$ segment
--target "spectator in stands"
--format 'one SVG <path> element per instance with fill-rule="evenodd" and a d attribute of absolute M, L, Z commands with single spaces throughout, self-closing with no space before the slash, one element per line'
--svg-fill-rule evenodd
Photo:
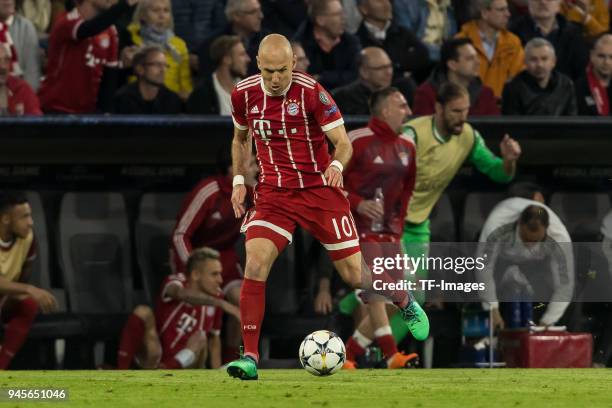
<path fill-rule="evenodd" d="M 199 46 L 211 32 L 214 32 L 222 28 L 226 22 L 224 13 L 225 1 L 215 0 L 172 0 L 172 12 L 174 23 L 174 29 L 177 36 L 184 40 L 190 53 L 194 54 Z"/>
<path fill-rule="evenodd" d="M 335 100 L 340 110 L 344 114 L 355 114 L 368 115 L 370 111 L 369 106 L 369 99 L 372 93 L 388 87 L 392 84 L 393 72 L 393 66 L 389 57 L 383 49 L 378 47 L 367 47 L 360 52 L 357 65 L 359 70 L 359 78 L 355 81 L 345 86 L 335 89 L 332 93 Z M 401 78 L 396 82 L 407 100 L 412 101 L 415 88 L 414 82 L 409 78 Z"/>
<path fill-rule="evenodd" d="M 554 48 L 551 43 L 543 38 L 534 38 L 528 42 L 525 48 L 525 61 L 526 69 L 518 75 L 504 87 L 502 102 L 502 114 L 507 115 L 529 115 L 562 116 L 577 115 L 577 109 L 576 100 L 572 81 L 565 75 L 555 70 L 556 57 Z"/>
<path fill-rule="evenodd" d="M 308 10 L 309 18 L 301 26 L 293 40 L 301 43 L 310 61 L 310 74 L 327 89 L 333 89 L 348 84 L 357 77 L 357 68 L 355 62 L 361 47 L 357 38 L 353 35 L 345 32 L 345 21 L 342 3 L 338 0 L 311 0 Z"/>
<path fill-rule="evenodd" d="M 439 61 L 440 55 L 440 48 L 443 41 L 455 35 L 457 31 L 457 25 L 452 6 L 450 0 L 393 0 L 394 19 L 399 25 L 404 27 L 417 35 L 428 47 L 430 59 L 435 62 Z"/>
<path fill-rule="evenodd" d="M 51 293 L 28 283 L 33 267 L 33 261 L 36 256 L 36 244 L 33 231 L 32 211 L 25 195 L 18 193 L 11 193 L 0 191 L 0 294 L 3 298 L 1 306 L 2 323 L 4 324 L 3 339 L 0 349 L 0 370 L 7 369 L 13 357 L 20 349 L 26 339 L 31 326 L 40 308 L 43 313 L 53 312 L 57 307 L 57 301 Z"/>
<path fill-rule="evenodd" d="M 16 55 L 16 63 L 14 66 L 15 70 L 13 74 L 21 77 L 26 80 L 35 91 L 39 88 L 41 72 L 41 64 L 39 56 L 38 38 L 36 30 L 31 21 L 16 13 L 15 4 L 15 0 L 0 0 L 0 23 L 8 28 Z"/>
<path fill-rule="evenodd" d="M 302 45 L 298 42 L 293 41 L 291 44 L 292 50 L 294 54 L 296 61 L 296 65 L 295 70 L 304 72 L 308 72 L 310 64 L 310 61 L 306 55 Z"/>
<path fill-rule="evenodd" d="M 178 94 L 185 101 L 193 89 L 188 51 L 186 44 L 182 39 L 175 35 L 173 30 L 174 26 L 170 0 L 140 0 L 133 17 L 133 22 L 127 27 L 133 44 L 139 47 L 153 45 L 157 45 L 165 51 L 168 67 L 166 71 L 164 83 L 168 89 Z"/>
<path fill-rule="evenodd" d="M 374 46 L 384 49 L 393 63 L 394 73 L 394 78 L 409 76 L 420 78 L 428 71 L 430 65 L 427 48 L 412 32 L 392 21 L 393 12 L 390 0 L 358 0 L 358 8 L 363 17 L 363 21 L 359 27 L 356 34 L 364 48 Z"/>
<path fill-rule="evenodd" d="M 43 111 L 49 113 L 94 113 L 97 106 L 104 111 L 112 110 L 112 94 L 108 98 L 102 97 L 103 91 L 115 91 L 116 83 L 109 79 L 106 83 L 108 89 L 101 89 L 100 84 L 104 75 L 108 78 L 116 77 L 118 64 L 118 33 L 113 25 L 116 20 L 138 2 L 138 0 L 120 0 L 110 8 L 107 0 L 78 0 L 77 5 L 73 10 L 59 18 L 50 34 L 46 75 L 41 84 L 39 95 Z"/>
<path fill-rule="evenodd" d="M 11 115 L 42 115 L 38 99 L 28 83 L 21 79 L 10 74 L 11 70 L 11 62 L 10 53 L 7 45 L 0 43 L 0 116 Z"/>
<path fill-rule="evenodd" d="M 224 35 L 212 41 L 210 53 L 212 60 L 216 67 L 215 71 L 205 79 L 201 85 L 197 87 L 190 97 L 187 103 L 187 113 L 194 114 L 219 114 L 223 116 L 230 116 L 232 111 L 231 102 L 231 92 L 237 82 L 246 77 L 250 59 L 239 37 L 234 35 Z"/>
<path fill-rule="evenodd" d="M 262 28 L 263 15 L 261 6 L 259 0 L 227 0 L 225 11 L 227 22 L 226 26 L 208 36 L 198 47 L 197 52 L 199 64 L 198 72 L 201 78 L 205 78 L 214 71 L 215 67 L 210 58 L 210 46 L 215 39 L 222 35 L 235 35 L 239 36 L 251 60 L 248 71 L 249 75 L 257 72 L 256 57 L 260 41 L 270 32 Z"/>
<path fill-rule="evenodd" d="M 40 37 L 45 37 L 48 30 L 51 18 L 51 10 L 52 8 L 51 1 L 47 0 L 22 0 L 18 6 L 17 12 L 22 15 L 28 20 L 32 22 Z"/>
<path fill-rule="evenodd" d="M 501 298 L 507 301 L 526 300 L 549 302 L 542 315 L 534 320 L 541 325 L 548 326 L 556 324 L 564 313 L 573 295 L 574 279 L 574 262 L 570 236 L 558 216 L 547 206 L 535 200 L 515 197 L 504 200 L 494 208 L 484 224 L 479 241 L 484 244 L 479 248 L 479 255 L 487 253 L 485 268 L 476 271 L 477 281 L 485 284 L 485 288 L 480 297 L 489 304 L 484 305 L 493 308 L 493 325 L 504 329 L 505 323 L 497 300 Z M 534 314 L 540 312 L 534 309 Z"/>
<path fill-rule="evenodd" d="M 295 34 L 302 23 L 307 17 L 307 5 L 305 0 L 262 0 L 262 6 L 264 18 L 262 24 L 264 28 L 270 32 L 281 34 L 288 38 L 292 38 Z"/>
<path fill-rule="evenodd" d="M 480 77 L 484 85 L 491 88 L 497 98 L 501 98 L 504 84 L 518 74 L 523 68 L 524 54 L 520 39 L 507 29 L 510 14 L 506 0 L 478 0 L 479 10 L 479 15 L 477 19 L 463 25 L 458 36 L 471 39 L 473 45 L 476 49 L 480 63 Z"/>
<path fill-rule="evenodd" d="M 221 298 L 222 266 L 219 252 L 207 247 L 194 250 L 189 257 L 184 271 L 166 277 L 155 306 L 155 312 L 147 305 L 138 305 L 130 315 L 122 331 L 118 354 L 118 369 L 129 369 L 134 359 L 141 368 L 150 369 L 160 368 L 165 369 L 204 368 L 207 360 L 210 368 L 218 369 L 221 365 L 221 347 L 220 334 L 223 312 L 229 313 L 239 319 L 239 309 Z"/>
<path fill-rule="evenodd" d="M 461 85 L 468 90 L 470 97 L 470 115 L 496 115 L 500 113 L 493 91 L 487 86 L 482 84 L 479 75 L 479 57 L 469 38 L 456 38 L 445 41 L 441 48 L 441 57 L 440 64 L 434 70 L 429 79 L 418 87 L 414 97 L 413 112 L 417 115 L 429 115 L 434 113 L 437 96 L 437 90 L 442 84 L 450 81 Z"/>
<path fill-rule="evenodd" d="M 510 30 L 516 34 L 524 45 L 532 39 L 538 37 L 543 37 L 553 44 L 557 58 L 557 70 L 574 80 L 582 76 L 587 62 L 586 48 L 581 26 L 567 20 L 560 12 L 560 0 L 528 0 L 529 15 L 521 17 L 510 25 Z"/>
<path fill-rule="evenodd" d="M 142 49 L 133 57 L 133 70 L 137 77 L 137 81 L 126 85 L 117 92 L 114 101 L 114 113 L 123 114 L 177 114 L 182 112 L 183 103 L 180 97 L 164 85 L 164 79 L 168 66 L 164 49 L 154 45 Z"/>
<path fill-rule="evenodd" d="M 239 238 L 242 220 L 235 217 L 231 201 L 233 175 L 229 150 L 224 150 L 218 153 L 217 159 L 218 175 L 202 180 L 185 198 L 181 210 L 177 217 L 177 223 L 172 235 L 170 246 L 171 258 L 171 266 L 174 272 L 183 273 L 187 270 L 188 259 L 196 248 L 207 246 L 219 251 L 221 263 L 223 267 L 223 293 L 228 301 L 234 305 L 238 305 L 243 275 L 243 270 L 235 250 L 236 244 Z M 240 333 L 239 320 L 232 320 L 228 321 L 224 355 L 224 361 L 229 361 L 237 356 L 241 338 Z M 245 175 L 248 191 L 247 198 L 248 202 L 252 202 L 252 187 L 255 183 L 255 175 L 257 171 L 257 165 L 253 157 Z"/>
<path fill-rule="evenodd" d="M 612 101 L 612 91 L 611 87 L 612 71 L 612 35 L 607 33 L 602 35 L 596 40 L 590 53 L 590 62 L 585 71 L 585 75 L 575 82 L 575 90 L 579 115 L 602 116 L 608 116 L 612 114 L 610 107 L 610 101 Z"/>
<path fill-rule="evenodd" d="M 594 336 L 593 368 L 603 368 L 607 366 L 612 356 L 612 303 L 607 302 L 605 303 L 599 303 L 595 304 L 596 312 L 595 320 L 599 322 L 602 330 L 598 335 Z M 607 261 L 609 271 L 608 282 L 612 281 L 612 210 L 604 217 L 601 228 L 601 232 L 603 236 L 602 247 L 603 254 Z"/>
<path fill-rule="evenodd" d="M 561 14 L 565 16 L 568 20 L 583 26 L 584 33 L 587 37 L 592 39 L 603 33 L 608 31 L 610 22 L 608 6 L 606 0 L 566 0 L 561 3 Z"/>

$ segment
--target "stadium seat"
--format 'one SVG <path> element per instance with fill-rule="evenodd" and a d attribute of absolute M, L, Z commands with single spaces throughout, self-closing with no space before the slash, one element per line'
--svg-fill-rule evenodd
<path fill-rule="evenodd" d="M 504 193 L 469 193 L 466 198 L 463 215 L 461 233 L 461 240 L 465 242 L 474 242 L 478 240 L 480 232 L 490 212 L 496 204 L 505 198 Z"/>
<path fill-rule="evenodd" d="M 456 224 L 450 199 L 448 194 L 443 194 L 432 211 L 430 216 L 430 220 L 431 242 L 454 242 L 456 239 Z"/>
<path fill-rule="evenodd" d="M 131 255 L 128 224 L 124 199 L 119 193 L 66 193 L 61 200 L 59 220 L 59 257 L 65 282 L 67 286 L 71 310 L 77 313 L 95 314 L 124 313 L 132 309 L 132 298 Z"/>
<path fill-rule="evenodd" d="M 140 201 L 138 219 L 135 226 L 135 233 L 136 253 L 138 264 L 141 274 L 147 302 L 153 304 L 162 281 L 170 272 L 169 257 L 169 247 L 171 236 L 184 195 L 179 193 L 148 193 L 143 195 Z"/>
<path fill-rule="evenodd" d="M 551 195 L 550 207 L 561 219 L 564 223 L 573 241 L 594 241 L 598 240 L 600 228 L 604 217 L 610 209 L 610 199 L 608 195 L 603 193 L 574 193 L 558 192 Z"/>

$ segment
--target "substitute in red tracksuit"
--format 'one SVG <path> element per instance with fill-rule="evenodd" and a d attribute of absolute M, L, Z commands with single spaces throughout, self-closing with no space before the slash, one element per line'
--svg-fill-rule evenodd
<path fill-rule="evenodd" d="M 367 126 L 350 132 L 349 137 L 353 146 L 353 157 L 345 173 L 345 187 L 359 234 L 361 249 L 367 262 L 371 264 L 373 257 L 393 257 L 397 254 L 401 254 L 401 238 L 408 202 L 413 192 L 416 174 L 416 152 L 413 140 L 400 134 L 401 126 L 411 112 L 403 95 L 396 88 L 387 88 L 372 95 L 370 102 L 372 116 Z M 370 299 L 368 306 L 369 319 L 373 322 L 382 322 L 377 325 L 367 323 L 368 327 L 362 322 L 347 343 L 347 363 L 344 368 L 354 368 L 356 359 L 375 338 L 387 360 L 389 369 L 406 367 L 415 356 L 399 353 L 391 332 L 384 301 Z M 403 278 L 403 271 L 387 271 L 379 278 L 388 281 L 396 281 Z M 377 190 L 382 191 L 384 206 L 374 200 Z M 377 275 L 373 275 L 373 279 L 377 279 Z"/>

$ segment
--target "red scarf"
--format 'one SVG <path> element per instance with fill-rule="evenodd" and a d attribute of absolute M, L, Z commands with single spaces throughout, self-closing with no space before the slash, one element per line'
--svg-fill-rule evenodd
<path fill-rule="evenodd" d="M 17 53 L 13 42 L 9 32 L 9 26 L 8 21 L 6 23 L 0 22 L 0 44 L 4 44 L 8 46 L 11 60 L 11 74 L 15 75 L 19 72 L 18 65 Z"/>
<path fill-rule="evenodd" d="M 607 90 L 601 83 L 594 73 L 592 64 L 589 63 L 586 70 L 588 82 L 591 94 L 592 95 L 597 108 L 598 114 L 601 116 L 609 116 L 609 102 Z"/>

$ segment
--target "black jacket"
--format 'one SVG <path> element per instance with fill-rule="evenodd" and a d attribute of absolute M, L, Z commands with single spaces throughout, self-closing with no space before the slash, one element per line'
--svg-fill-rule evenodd
<path fill-rule="evenodd" d="M 565 74 L 573 80 L 580 78 L 583 74 L 588 60 L 588 48 L 584 40 L 583 32 L 581 26 L 567 20 L 566 18 L 559 14 L 557 18 L 558 29 L 554 30 L 546 36 L 542 34 L 530 16 L 523 16 L 510 25 L 509 29 L 521 39 L 523 46 L 532 39 L 538 37 L 544 38 L 551 42 L 554 46 L 557 59 L 556 69 L 560 72 Z"/>
<path fill-rule="evenodd" d="M 591 116 L 599 116 L 596 105 L 589 86 L 586 76 L 584 76 L 574 82 L 574 85 L 578 110 L 578 115 Z M 608 101 L 612 103 L 612 83 L 607 89 Z M 612 109 L 610 109 L 608 116 L 612 116 Z"/>
<path fill-rule="evenodd" d="M 217 96 L 213 82 L 212 75 L 208 75 L 204 81 L 198 86 L 194 90 L 191 94 L 186 104 L 186 112 L 190 114 L 219 114 L 219 105 Z"/>
<path fill-rule="evenodd" d="M 334 90 L 332 95 L 341 113 L 348 115 L 369 115 L 369 99 L 372 93 L 359 79 L 349 84 Z M 409 104 L 412 105 L 416 85 L 411 78 L 401 78 L 396 81 L 393 84 L 404 96 Z"/>
<path fill-rule="evenodd" d="M 142 97 L 138 88 L 138 82 L 133 82 L 122 87 L 115 95 L 113 102 L 113 113 L 122 114 L 175 114 L 182 113 L 183 109 L 183 103 L 179 96 L 164 86 L 160 87 L 157 97 L 152 101 L 145 101 Z"/>
<path fill-rule="evenodd" d="M 417 81 L 424 78 L 429 70 L 430 64 L 428 49 L 413 33 L 405 28 L 393 23 L 387 28 L 386 36 L 384 41 L 374 38 L 363 22 L 362 22 L 356 34 L 363 48 L 374 46 L 384 49 L 393 63 L 394 73 L 394 79 L 405 75 L 403 73 L 410 73 L 417 78 Z"/>
<path fill-rule="evenodd" d="M 507 115 L 532 115 L 555 116 L 568 116 L 577 114 L 576 100 L 572 81 L 564 74 L 554 71 L 546 88 L 541 88 L 535 79 L 525 70 L 520 73 L 510 82 L 505 85 L 502 98 L 502 114 Z"/>
<path fill-rule="evenodd" d="M 262 0 L 261 5 L 264 16 L 262 23 L 263 27 L 271 32 L 281 34 L 288 38 L 292 38 L 301 24 L 308 18 L 307 13 L 307 7 L 304 0 Z"/>
<path fill-rule="evenodd" d="M 313 30 L 313 25 L 307 20 L 299 29 L 294 38 L 294 40 L 301 43 L 307 56 L 311 62 L 308 70 L 310 75 L 319 75 L 318 82 L 322 84 L 328 91 L 338 87 L 349 83 L 357 78 L 357 66 L 356 62 L 361 47 L 357 37 L 345 32 L 341 37 L 340 43 L 333 48 L 329 54 L 321 50 L 314 37 Z"/>

